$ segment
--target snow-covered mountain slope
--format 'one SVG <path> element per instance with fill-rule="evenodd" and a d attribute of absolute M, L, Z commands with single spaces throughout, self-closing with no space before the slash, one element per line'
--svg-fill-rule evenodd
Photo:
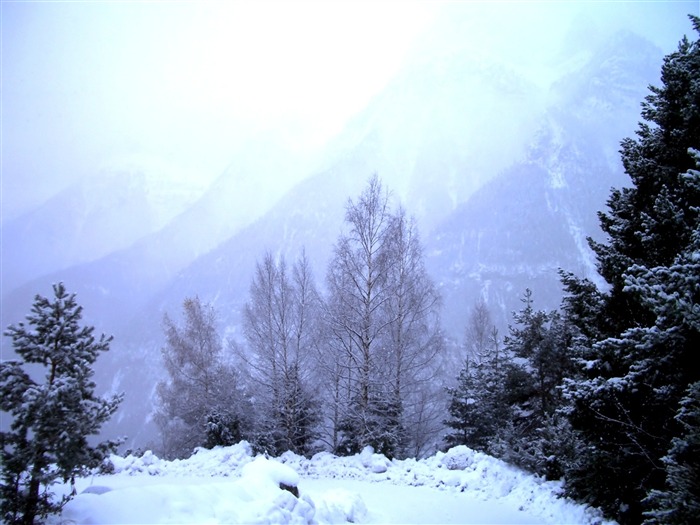
<path fill-rule="evenodd" d="M 618 154 L 620 140 L 633 134 L 647 85 L 656 82 L 660 51 L 642 39 L 629 33 L 617 33 L 595 50 L 580 69 L 565 76 L 551 87 L 551 105 L 539 120 L 540 126 L 523 157 L 481 188 L 432 231 L 427 243 L 428 267 L 440 284 L 445 301 L 445 324 L 457 338 L 461 336 L 469 310 L 481 295 L 489 304 L 502 334 L 509 324 L 511 313 L 522 308 L 520 300 L 527 287 L 533 291 L 536 308 L 550 309 L 558 307 L 561 296 L 559 268 L 598 281 L 593 255 L 588 246 L 587 237 L 601 238 L 596 212 L 604 209 L 611 188 L 628 184 Z"/>
<path fill-rule="evenodd" d="M 424 232 L 428 232 L 443 218 L 486 182 L 523 156 L 530 135 L 537 129 L 537 117 L 545 108 L 546 92 L 503 62 L 486 60 L 469 49 L 438 47 L 427 41 L 379 96 L 351 122 L 337 140 L 327 148 L 326 168 L 343 172 L 346 163 L 360 157 L 369 168 L 354 175 L 364 181 L 376 172 L 384 184 L 418 220 Z"/>
<path fill-rule="evenodd" d="M 93 314 L 96 323 L 106 331 L 120 333 L 120 326 L 128 326 L 132 312 L 137 311 L 163 286 L 183 268 L 261 216 L 290 188 L 307 174 L 310 160 L 283 148 L 274 142 L 257 138 L 242 145 L 228 168 L 203 192 L 199 189 L 176 189 L 147 183 L 141 172 L 117 173 L 112 177 L 90 180 L 88 190 L 69 190 L 52 201 L 50 206 L 39 214 L 40 219 L 16 222 L 16 228 L 4 233 L 3 289 L 1 320 L 4 325 L 21 319 L 31 299 L 37 291 L 50 289 L 52 283 L 63 280 L 71 291 L 79 293 L 86 311 Z M 283 170 L 289 175 L 285 185 L 272 185 L 268 182 Z M 36 278 L 22 284 L 22 279 L 15 280 L 13 270 Z M 167 211 L 154 205 L 161 200 L 172 200 Z M 184 203 L 175 217 L 173 203 L 179 200 Z M 72 254 L 71 243 L 79 248 L 81 257 Z M 166 213 L 170 214 L 166 224 L 162 223 Z"/>
<path fill-rule="evenodd" d="M 178 315 L 184 298 L 195 295 L 217 307 L 222 334 L 236 337 L 240 310 L 246 300 L 255 262 L 267 251 L 293 259 L 305 247 L 320 285 L 323 281 L 329 256 L 341 230 L 347 198 L 356 198 L 373 172 L 418 221 L 430 270 L 445 296 L 444 320 L 447 331 L 460 340 L 467 310 L 484 293 L 503 328 L 526 287 L 533 288 L 537 307 L 555 307 L 559 298 L 558 267 L 589 275 L 593 264 L 584 237 L 597 234 L 596 211 L 603 208 L 610 187 L 624 183 L 617 153 L 619 140 L 633 132 L 647 84 L 656 82 L 662 53 L 641 38 L 620 33 L 597 47 L 561 59 L 565 64 L 551 64 L 550 79 L 539 83 L 509 63 L 488 63 L 482 54 L 444 42 L 416 53 L 396 80 L 316 159 L 302 158 L 262 138 L 240 146 L 231 165 L 198 201 L 158 231 L 100 259 L 42 276 L 2 299 L 2 324 L 18 321 L 27 312 L 34 293 L 48 293 L 51 283 L 62 279 L 84 307 L 85 321 L 116 337 L 111 350 L 98 364 L 97 382 L 105 388 L 127 392 L 126 400 L 107 432 L 128 435 L 137 446 L 154 437 L 147 422 L 154 386 L 159 376 L 163 313 Z M 284 182 L 273 185 L 271 173 L 285 173 Z"/>
<path fill-rule="evenodd" d="M 296 227 L 285 215 L 326 201 L 343 203 L 358 193 L 366 180 L 376 171 L 387 186 L 420 221 L 424 232 L 436 224 L 483 183 L 516 159 L 531 126 L 531 117 L 542 103 L 542 93 L 503 64 L 491 64 L 467 50 L 445 47 L 439 51 L 431 46 L 409 59 L 403 72 L 347 128 L 321 155 L 322 160 L 315 170 L 313 162 L 278 148 L 264 137 L 239 145 L 229 168 L 194 205 L 157 232 L 142 238 L 128 247 L 86 264 L 56 271 L 59 267 L 45 268 L 46 274 L 3 299 L 2 323 L 16 321 L 35 292 L 47 289 L 55 280 L 65 280 L 68 287 L 80 293 L 86 312 L 92 312 L 104 329 L 118 336 L 133 335 L 132 319 L 155 294 L 192 261 L 221 245 L 257 219 L 263 219 L 274 204 L 301 180 L 313 174 L 335 177 L 335 181 L 325 189 L 334 195 L 297 192 L 297 198 L 271 214 L 282 224 L 266 227 L 273 237 L 258 238 L 260 247 L 251 249 L 256 256 L 269 247 L 274 251 L 286 241 L 278 237 L 281 230 L 294 231 Z M 342 222 L 342 203 L 331 221 L 318 221 L 308 228 L 324 227 Z M 313 249 L 310 237 L 304 240 L 297 237 L 292 242 L 310 249 L 331 250 L 329 245 Z M 331 233 L 316 234 L 332 243 L 339 231 L 336 226 Z M 325 260 L 314 260 L 317 271 L 323 274 Z M 339 173 L 358 183 L 353 186 L 339 180 Z M 281 183 L 269 183 L 280 173 L 285 173 Z M 192 282 L 194 290 L 198 277 L 177 279 Z M 247 268 L 238 267 L 237 272 L 246 277 Z M 208 286 L 199 292 L 210 298 Z M 50 265 L 51 249 L 43 259 Z M 137 223 L 144 221 L 138 214 L 133 214 Z"/>
<path fill-rule="evenodd" d="M 157 159 L 132 156 L 111 162 L 100 169 L 98 174 L 84 179 L 59 193 L 37 208 L 2 225 L 3 253 L 3 296 L 25 283 L 49 273 L 99 259 L 113 252 L 127 248 L 138 240 L 158 231 L 200 198 L 206 189 L 207 181 Z"/>
<path fill-rule="evenodd" d="M 147 311 L 175 310 L 185 297 L 196 295 L 214 304 L 221 313 L 221 324 L 234 331 L 239 322 L 237 315 L 246 299 L 255 263 L 267 251 L 293 259 L 304 247 L 321 284 L 333 246 L 342 228 L 346 201 L 357 196 L 371 174 L 377 172 L 386 188 L 410 213 L 418 217 L 431 273 L 440 284 L 446 299 L 444 315 L 448 331 L 459 338 L 467 311 L 482 293 L 491 304 L 503 329 L 526 287 L 531 288 L 540 307 L 557 307 L 560 296 L 559 267 L 595 278 L 595 268 L 585 237 L 598 235 L 597 211 L 603 208 L 610 188 L 625 183 L 617 152 L 619 141 L 633 131 L 647 84 L 654 81 L 661 51 L 632 34 L 616 34 L 588 55 L 588 59 L 555 83 L 548 95 L 550 102 L 529 124 L 535 131 L 520 138 L 521 153 L 503 169 L 496 173 L 476 177 L 465 154 L 479 156 L 461 141 L 460 129 L 467 135 L 474 132 L 473 123 L 458 112 L 447 117 L 447 107 L 462 104 L 457 86 L 464 80 L 459 73 L 449 89 L 437 81 L 434 92 L 422 84 L 413 65 L 386 93 L 352 123 L 347 132 L 329 149 L 335 156 L 326 158 L 327 168 L 294 188 L 261 218 L 182 271 L 148 307 Z M 454 57 L 454 69 L 427 64 L 424 78 L 433 79 L 434 70 L 463 71 Z M 400 112 L 397 108 L 409 108 L 409 93 L 426 90 L 412 102 L 421 110 Z M 499 149 L 514 152 L 497 142 L 480 158 L 483 163 Z M 498 91 L 506 107 L 524 94 L 517 88 L 515 100 Z M 417 101 L 421 100 L 431 109 L 442 107 L 444 112 L 428 110 Z M 469 76 L 463 88 L 478 81 Z M 424 110 L 423 120 L 412 120 Z"/>

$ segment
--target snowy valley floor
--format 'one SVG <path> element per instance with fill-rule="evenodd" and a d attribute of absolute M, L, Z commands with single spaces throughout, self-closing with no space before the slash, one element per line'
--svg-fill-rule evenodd
<path fill-rule="evenodd" d="M 93 476 L 76 480 L 78 495 L 66 505 L 61 515 L 50 519 L 49 524 L 122 524 L 309 523 L 486 524 L 608 524 L 596 510 L 559 497 L 561 486 L 527 474 L 500 461 L 464 447 L 458 447 L 423 460 L 390 460 L 367 449 L 361 454 L 343 459 L 324 452 L 309 459 L 287 453 L 278 458 L 254 457 L 248 444 L 244 442 L 234 446 L 209 450 L 200 449 L 188 460 L 164 461 L 148 452 L 142 457 L 112 457 L 115 474 Z M 280 488 L 280 484 L 298 488 L 299 498 Z"/>

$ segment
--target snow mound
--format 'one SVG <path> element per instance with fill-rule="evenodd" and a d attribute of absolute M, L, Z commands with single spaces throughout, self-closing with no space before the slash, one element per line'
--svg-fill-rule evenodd
<path fill-rule="evenodd" d="M 147 451 L 143 456 L 112 457 L 113 474 L 78 479 L 78 494 L 52 523 L 94 524 L 99 523 L 301 523 L 321 525 L 327 523 L 369 523 L 383 511 L 381 507 L 397 503 L 381 500 L 369 510 L 359 493 L 342 488 L 343 480 L 372 483 L 372 493 L 388 486 L 424 487 L 414 494 L 419 498 L 443 492 L 463 500 L 510 508 L 546 523 L 597 524 L 606 523 L 600 512 L 562 497 L 562 483 L 548 481 L 529 474 L 492 457 L 465 447 L 457 447 L 424 459 L 390 460 L 369 447 L 354 456 L 340 457 L 324 452 L 308 458 L 288 452 L 276 458 L 253 454 L 251 445 L 245 441 L 233 446 L 198 450 L 187 460 L 166 461 Z M 305 480 L 322 480 L 322 490 L 305 493 Z M 442 509 L 434 508 L 437 517 Z M 400 505 L 417 503 L 406 501 Z"/>
<path fill-rule="evenodd" d="M 271 461 L 263 456 L 259 456 L 242 467 L 241 471 L 241 475 L 249 486 L 255 491 L 259 490 L 261 491 L 269 489 L 271 487 L 293 489 L 297 488 L 299 481 L 299 476 L 297 472 L 285 465 L 275 461 Z"/>
<path fill-rule="evenodd" d="M 391 463 L 384 455 L 376 454 L 371 446 L 366 446 L 360 454 L 359 458 L 363 466 L 371 471 L 371 472 L 379 474 L 386 472 L 391 465 Z"/>
<path fill-rule="evenodd" d="M 172 475 L 177 476 L 240 476 L 241 468 L 253 459 L 252 446 L 245 440 L 237 444 L 229 447 L 216 447 L 212 449 L 197 448 L 191 457 L 183 460 L 168 461 L 159 458 L 150 451 L 146 451 L 141 457 L 129 455 L 124 458 L 114 455 L 110 458 L 115 473 L 125 473 L 130 475 L 143 474 L 158 476 Z"/>
<path fill-rule="evenodd" d="M 439 452 L 429 458 L 421 459 L 390 460 L 367 447 L 357 456 L 339 457 L 327 452 L 318 453 L 310 459 L 287 452 L 277 460 L 290 466 L 302 476 L 314 479 L 348 479 L 375 482 L 388 482 L 398 485 L 425 487 L 462 493 L 481 501 L 496 500 L 541 517 L 548 523 L 563 523 L 594 524 L 606 523 L 599 511 L 563 497 L 563 487 L 561 481 L 547 481 L 497 459 L 464 446 L 457 446 L 445 452 Z"/>
<path fill-rule="evenodd" d="M 474 462 L 475 451 L 463 445 L 457 446 L 447 451 L 441 459 L 441 464 L 449 470 L 464 470 L 471 466 Z"/>

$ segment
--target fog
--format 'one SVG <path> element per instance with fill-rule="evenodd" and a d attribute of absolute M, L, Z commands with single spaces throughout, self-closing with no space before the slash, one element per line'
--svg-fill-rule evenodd
<path fill-rule="evenodd" d="M 525 287 L 534 288 L 540 304 L 556 305 L 560 289 L 557 268 L 595 272 L 585 244 L 611 186 L 622 180 L 617 152 L 619 140 L 634 130 L 647 83 L 657 80 L 661 61 L 691 29 L 687 13 L 698 13 L 698 1 L 670 2 L 371 2 L 1 2 L 1 200 L 2 242 L 0 287 L 2 328 L 26 315 L 34 293 L 50 294 L 50 283 L 64 278 L 69 291 L 77 291 L 88 321 L 116 338 L 98 379 L 101 386 L 130 392 L 111 431 L 147 442 L 153 387 L 162 373 L 159 357 L 162 313 L 174 314 L 185 296 L 196 294 L 220 308 L 222 334 L 236 333 L 237 314 L 244 302 L 256 260 L 266 249 L 293 255 L 304 243 L 319 281 L 342 222 L 343 205 L 375 171 L 418 219 L 426 242 L 427 263 L 445 299 L 442 320 L 455 339 L 463 335 L 466 313 L 478 296 L 487 297 L 505 329 Z M 2 337 L 0 351 L 7 359 L 10 341 Z M 469 201 L 476 191 L 495 181 L 475 202 Z M 636 38 L 611 38 L 620 30 L 635 34 Z"/>
<path fill-rule="evenodd" d="M 304 2 L 172 2 L 2 3 L 3 131 L 3 219 L 7 219 L 40 202 L 79 177 L 98 175 L 101 167 L 133 157 L 157 158 L 209 180 L 223 172 L 239 142 L 256 133 L 272 130 L 278 139 L 297 150 L 314 147 L 339 130 L 347 117 L 362 108 L 396 70 L 409 43 L 427 25 L 434 9 L 429 3 L 371 4 Z"/>
<path fill-rule="evenodd" d="M 18 216 L 82 177 L 99 176 L 103 168 L 130 162 L 160 162 L 173 177 L 196 177 L 206 183 L 226 169 L 236 148 L 258 133 L 300 152 L 314 151 L 342 129 L 347 119 L 367 105 L 401 67 L 402 61 L 420 38 L 453 39 L 457 35 L 429 32 L 431 25 L 451 11 L 468 12 L 458 40 L 478 53 L 506 58 L 544 83 L 548 82 L 547 62 L 565 47 L 583 45 L 606 26 L 618 26 L 641 32 L 667 52 L 675 46 L 688 12 L 698 11 L 696 2 L 294 2 L 2 2 L 2 222 Z M 563 42 L 573 25 L 580 28 L 580 42 Z"/>

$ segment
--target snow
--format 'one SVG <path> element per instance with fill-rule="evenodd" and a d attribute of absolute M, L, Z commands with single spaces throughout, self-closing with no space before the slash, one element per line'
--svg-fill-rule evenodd
<path fill-rule="evenodd" d="M 76 524 L 236 523 L 315 524 L 348 523 L 405 523 L 598 524 L 607 523 L 596 510 L 561 497 L 561 484 L 535 477 L 491 457 L 462 446 L 424 459 L 390 460 L 368 448 L 355 456 L 339 457 L 323 452 L 309 459 L 288 452 L 277 458 L 255 455 L 247 441 L 233 446 L 198 450 L 187 460 L 166 461 L 147 451 L 143 456 L 111 457 L 114 473 L 94 475 L 76 480 L 77 495 L 65 506 L 61 514 L 50 519 L 49 524 L 69 523 Z M 66 493 L 70 486 L 58 486 L 57 494 Z"/>

